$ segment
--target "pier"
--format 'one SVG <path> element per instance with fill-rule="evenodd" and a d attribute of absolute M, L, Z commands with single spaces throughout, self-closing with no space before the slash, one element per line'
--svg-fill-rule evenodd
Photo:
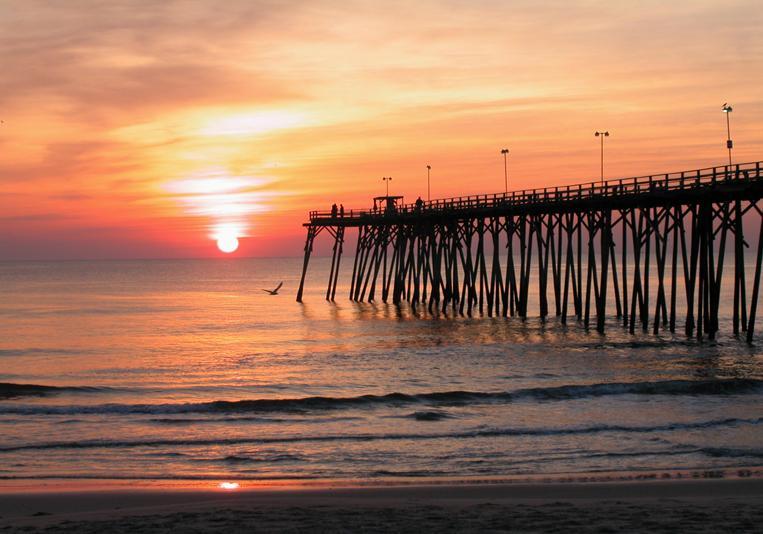
<path fill-rule="evenodd" d="M 309 212 L 303 269 L 296 300 L 301 302 L 314 239 L 325 230 L 334 240 L 326 300 L 335 300 L 347 227 L 359 229 L 348 297 L 354 301 L 408 302 L 414 310 L 424 306 L 431 312 L 527 317 L 531 283 L 537 284 L 537 306 L 541 319 L 555 313 L 564 324 L 570 316 L 603 333 L 608 312 L 633 334 L 637 328 L 657 334 L 663 329 L 673 332 L 682 324 L 687 336 L 714 338 L 719 330 L 719 312 L 723 275 L 733 277 L 732 331 L 752 342 L 760 289 L 763 248 L 762 161 L 688 171 L 572 185 L 404 203 L 402 197 L 376 197 L 373 209 Z M 745 271 L 745 258 L 754 258 L 752 281 Z M 677 311 L 680 302 L 683 318 Z"/>

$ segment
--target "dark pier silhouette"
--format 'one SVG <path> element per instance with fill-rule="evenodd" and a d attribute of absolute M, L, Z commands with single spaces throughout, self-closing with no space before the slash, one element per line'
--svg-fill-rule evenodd
<path fill-rule="evenodd" d="M 305 278 L 315 238 L 325 229 L 335 240 L 325 299 L 335 300 L 346 227 L 358 228 L 356 253 L 353 262 L 349 298 L 355 301 L 409 302 L 412 307 L 426 306 L 429 311 L 527 317 L 531 281 L 537 284 L 539 316 L 558 315 L 564 323 L 570 315 L 603 333 L 608 303 L 625 328 L 676 332 L 678 298 L 682 304 L 685 335 L 714 338 L 719 329 L 719 313 L 724 267 L 733 256 L 733 300 L 732 331 L 752 342 L 760 289 L 763 248 L 762 162 L 591 183 L 403 204 L 402 197 L 376 197 L 373 210 L 310 211 L 303 269 L 296 300 L 301 302 Z M 745 256 L 756 258 L 750 294 L 745 268 Z M 745 239 L 745 232 L 754 236 L 752 243 Z"/>

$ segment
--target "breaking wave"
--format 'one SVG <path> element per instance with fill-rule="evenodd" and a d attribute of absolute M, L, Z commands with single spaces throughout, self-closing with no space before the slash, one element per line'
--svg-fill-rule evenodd
<path fill-rule="evenodd" d="M 0 400 L 29 396 L 44 396 L 67 393 L 102 393 L 110 391 L 115 391 L 111 388 L 84 386 L 54 386 L 31 384 L 5 383 L 0 383 Z"/>
<path fill-rule="evenodd" d="M 313 435 L 278 437 L 196 439 L 98 440 L 47 442 L 0 447 L 0 453 L 4 453 L 28 450 L 76 449 L 103 449 L 151 447 L 214 446 L 229 445 L 320 442 L 363 442 L 401 440 L 461 439 L 518 436 L 580 435 L 606 433 L 646 433 L 701 429 L 739 425 L 755 425 L 763 423 L 763 418 L 726 418 L 707 421 L 683 423 L 671 423 L 649 426 L 601 425 L 561 428 L 538 427 L 534 428 L 488 428 L 446 433 L 427 433 L 423 434 L 403 433 L 371 434 Z M 718 454 L 719 449 L 711 449 Z"/>
<path fill-rule="evenodd" d="M 411 394 L 396 392 L 383 395 L 363 395 L 351 397 L 314 396 L 301 398 L 257 399 L 231 401 L 225 400 L 198 403 L 158 404 L 109 404 L 56 406 L 34 405 L 12 405 L 0 406 L 0 414 L 52 415 L 105 414 L 139 414 L 162 415 L 200 413 L 270 413 L 274 412 L 297 413 L 382 406 L 396 407 L 417 405 L 433 407 L 515 402 L 525 400 L 548 401 L 569 400 L 608 396 L 627 395 L 723 395 L 763 393 L 763 379 L 723 379 L 719 380 L 675 380 L 648 382 L 606 383 L 583 385 L 567 385 L 521 389 L 505 392 L 453 391 Z M 0 400 L 24 396 L 42 396 L 70 392 L 100 393 L 114 391 L 110 388 L 82 387 L 60 387 L 5 383 L 0 385 Z"/>

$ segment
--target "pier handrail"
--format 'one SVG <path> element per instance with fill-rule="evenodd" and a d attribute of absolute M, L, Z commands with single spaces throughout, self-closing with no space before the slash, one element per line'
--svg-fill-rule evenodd
<path fill-rule="evenodd" d="M 422 201 L 418 207 L 416 203 L 410 203 L 395 207 L 393 214 L 430 213 L 447 210 L 504 207 L 582 199 L 618 197 L 649 192 L 686 191 L 714 185 L 723 182 L 756 179 L 761 179 L 762 161 L 748 163 L 710 167 L 701 169 L 610 180 L 604 182 L 598 181 L 551 187 L 527 189 L 503 193 L 481 194 Z M 309 211 L 310 222 L 320 219 L 358 219 L 368 217 L 380 217 L 390 213 L 383 207 L 376 210 L 367 208 L 344 210 L 344 214 L 341 218 L 330 211 Z"/>

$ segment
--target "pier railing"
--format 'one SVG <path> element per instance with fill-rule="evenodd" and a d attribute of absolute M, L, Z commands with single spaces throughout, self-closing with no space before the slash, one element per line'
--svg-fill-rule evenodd
<path fill-rule="evenodd" d="M 756 180 L 762 178 L 763 161 L 749 163 L 712 167 L 695 170 L 611 180 L 582 183 L 571 185 L 528 189 L 503 193 L 483 194 L 454 197 L 401 205 L 390 211 L 385 206 L 374 210 L 366 208 L 345 210 L 342 216 L 331 211 L 309 211 L 310 223 L 322 220 L 332 220 L 343 219 L 356 220 L 393 214 L 431 213 L 443 211 L 500 208 L 533 204 L 544 204 L 595 198 L 621 197 L 646 193 L 662 192 L 689 191 L 714 186 L 722 182 Z"/>

